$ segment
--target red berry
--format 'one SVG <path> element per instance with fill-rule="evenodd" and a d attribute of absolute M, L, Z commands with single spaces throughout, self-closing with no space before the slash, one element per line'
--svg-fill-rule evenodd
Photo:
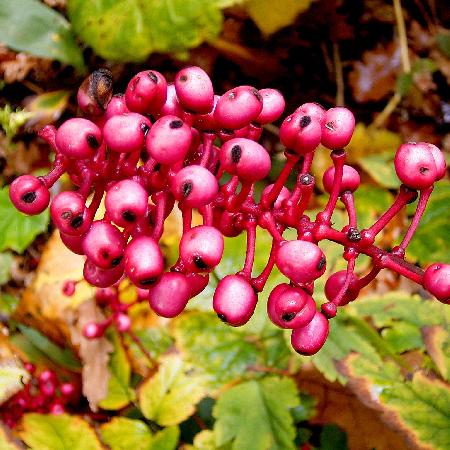
<path fill-rule="evenodd" d="M 291 344 L 296 352 L 302 355 L 312 355 L 318 352 L 324 344 L 328 336 L 329 330 L 329 323 L 325 316 L 319 312 L 316 313 L 312 320 L 305 326 L 300 328 L 294 329 L 291 335 Z"/>

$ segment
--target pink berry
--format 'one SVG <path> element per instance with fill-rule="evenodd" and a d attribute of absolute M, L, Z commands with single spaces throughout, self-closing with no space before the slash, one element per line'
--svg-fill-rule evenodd
<path fill-rule="evenodd" d="M 111 287 L 106 287 L 108 288 L 100 288 L 96 289 L 95 293 L 95 297 L 96 303 L 100 306 L 106 306 L 117 300 L 118 298 L 117 290 L 115 288 Z"/>
<path fill-rule="evenodd" d="M 90 159 L 95 155 L 96 151 L 101 145 L 103 140 L 101 130 L 92 122 L 86 119 L 80 118 L 72 118 L 63 123 L 59 128 L 56 134 L 55 142 L 59 152 L 69 158 L 78 159 Z"/>
<path fill-rule="evenodd" d="M 155 159 L 158 163 L 170 165 L 183 160 L 187 153 L 190 147 L 192 138 L 190 127 L 183 122 L 182 120 L 175 116 L 168 115 L 160 118 L 154 124 L 147 137 L 146 146 L 148 152 L 151 157 Z"/>
<path fill-rule="evenodd" d="M 327 299 L 331 302 L 336 298 L 345 282 L 347 274 L 347 270 L 343 270 L 334 273 L 328 278 L 325 284 L 325 295 Z M 339 304 L 340 306 L 345 305 L 357 298 L 358 292 L 352 291 L 350 285 Z M 351 279 L 356 280 L 354 273 Z"/>
<path fill-rule="evenodd" d="M 263 108 L 263 101 L 261 95 L 258 90 L 250 86 L 240 86 L 226 92 L 221 96 L 216 105 L 214 113 L 214 117 L 219 128 L 231 130 L 236 130 L 242 128 L 257 119 Z"/>
<path fill-rule="evenodd" d="M 115 325 L 117 329 L 120 333 L 124 333 L 130 330 L 131 326 L 131 320 L 128 315 L 123 313 L 119 313 L 114 316 L 114 319 Z"/>
<path fill-rule="evenodd" d="M 131 79 L 127 87 L 125 94 L 126 104 L 130 111 L 136 112 L 142 114 L 153 114 L 159 111 L 166 101 L 167 93 L 167 83 L 163 75 L 157 71 L 149 70 L 140 72 Z"/>
<path fill-rule="evenodd" d="M 325 119 L 326 111 L 320 104 L 313 102 L 303 104 L 294 111 L 302 116 L 309 116 L 313 119 L 317 120 L 323 126 Z"/>
<path fill-rule="evenodd" d="M 83 328 L 82 332 L 83 336 L 87 339 L 93 339 L 98 338 L 103 336 L 105 331 L 104 327 L 97 323 L 93 322 L 88 322 Z"/>
<path fill-rule="evenodd" d="M 89 230 L 84 237 L 83 242 L 83 250 L 85 255 L 97 266 L 102 269 L 110 269 L 119 265 L 122 259 L 126 243 L 122 233 L 113 225 L 104 221 L 94 221 Z"/>
<path fill-rule="evenodd" d="M 192 66 L 183 69 L 177 73 L 174 84 L 179 102 L 186 110 L 201 114 L 207 114 L 213 109 L 214 101 L 214 92 L 211 80 L 206 72 L 199 67 Z"/>
<path fill-rule="evenodd" d="M 216 196 L 218 192 L 218 183 L 215 176 L 210 171 L 203 167 L 198 165 L 190 165 L 179 171 L 175 177 L 172 184 L 172 191 L 176 199 L 181 202 L 185 207 L 196 208 L 209 204 Z"/>
<path fill-rule="evenodd" d="M 100 68 L 89 75 L 83 82 L 78 90 L 77 97 L 77 102 L 82 112 L 90 116 L 99 116 L 103 114 L 107 105 L 111 98 L 113 90 L 113 81 L 111 72 L 108 69 Z"/>
<path fill-rule="evenodd" d="M 70 191 L 66 191 L 58 194 L 53 200 L 50 207 L 50 212 L 53 222 L 60 232 L 66 235 L 79 236 L 83 234 L 89 229 L 91 222 L 88 211 L 85 205 L 85 200 L 81 195 L 76 192 Z"/>
<path fill-rule="evenodd" d="M 274 324 L 282 328 L 298 328 L 304 326 L 310 322 L 314 316 L 316 311 L 316 306 L 314 301 L 311 296 L 307 294 L 304 290 L 290 286 L 286 284 L 281 284 L 274 289 L 269 296 L 267 307 L 269 317 Z"/>
<path fill-rule="evenodd" d="M 233 326 L 241 326 L 248 322 L 254 312 L 257 302 L 257 297 L 252 287 L 246 279 L 240 275 L 228 275 L 220 280 L 215 291 L 213 299 L 213 307 L 219 318 L 224 322 Z"/>
<path fill-rule="evenodd" d="M 426 144 L 420 143 L 407 143 L 401 145 L 397 150 L 394 161 L 395 169 L 398 177 L 404 184 L 412 189 L 426 189 L 433 185 L 437 177 L 437 172 L 435 160 L 432 153 Z"/>
<path fill-rule="evenodd" d="M 131 112 L 126 105 L 125 96 L 122 94 L 115 94 L 111 99 L 108 104 L 105 112 L 105 116 L 106 120 L 107 120 L 114 116 L 126 114 Z"/>
<path fill-rule="evenodd" d="M 432 153 L 433 157 L 436 167 L 436 181 L 441 179 L 445 176 L 446 172 L 446 163 L 444 155 L 442 151 L 436 146 L 430 143 L 420 142 L 419 145 L 423 145 L 427 147 L 430 152 Z"/>
<path fill-rule="evenodd" d="M 127 227 L 134 223 L 139 219 L 145 216 L 148 205 L 148 195 L 145 189 L 137 182 L 129 179 L 125 179 L 116 183 L 108 189 L 105 199 L 105 206 L 111 220 L 120 227 Z"/>
<path fill-rule="evenodd" d="M 285 106 L 285 101 L 283 95 L 279 91 L 275 89 L 270 89 L 268 88 L 259 90 L 259 94 L 261 95 L 263 102 L 263 108 L 260 114 L 255 120 L 255 122 L 262 125 L 270 123 L 276 121 L 280 117 L 284 110 Z"/>
<path fill-rule="evenodd" d="M 358 172 L 352 167 L 344 164 L 343 169 L 343 174 L 341 184 L 340 194 L 346 191 L 353 192 L 357 190 L 360 184 L 360 177 Z M 325 172 L 323 176 L 323 184 L 325 189 L 328 193 L 332 192 L 334 184 L 335 168 L 334 166 L 328 168 Z"/>
<path fill-rule="evenodd" d="M 280 141 L 288 150 L 292 150 L 298 154 L 304 155 L 315 150 L 321 141 L 322 129 L 320 122 L 316 119 L 308 115 L 303 115 L 300 113 L 294 113 L 285 119 L 280 128 Z"/>
<path fill-rule="evenodd" d="M 187 271 L 194 273 L 203 272 L 209 272 L 215 268 L 219 263 L 223 254 L 224 242 L 222 234 L 215 227 L 201 225 L 193 228 L 186 232 L 182 237 L 180 243 L 180 257 L 183 264 Z"/>
<path fill-rule="evenodd" d="M 189 274 L 186 276 L 188 283 L 190 287 L 190 297 L 192 298 L 196 296 L 202 292 L 205 289 L 209 282 L 209 275 L 207 274 L 203 275 L 195 273 L 191 274 Z"/>
<path fill-rule="evenodd" d="M 60 237 L 65 246 L 74 253 L 80 255 L 84 255 L 84 252 L 83 248 L 82 243 L 84 239 L 84 235 L 76 236 L 66 235 L 60 232 Z"/>
<path fill-rule="evenodd" d="M 194 125 L 197 130 L 204 131 L 215 131 L 218 127 L 218 126 L 214 117 L 214 111 L 220 96 L 214 94 L 213 109 L 209 113 L 203 114 L 196 114 L 194 122 Z"/>
<path fill-rule="evenodd" d="M 10 200 L 19 211 L 28 215 L 36 215 L 44 211 L 48 206 L 50 199 L 50 195 L 49 191 L 41 179 L 30 175 L 22 175 L 14 180 L 10 185 L 9 194 Z"/>
<path fill-rule="evenodd" d="M 112 285 L 121 279 L 123 275 L 124 269 L 122 261 L 118 266 L 111 269 L 102 269 L 95 265 L 91 260 L 87 259 L 85 262 L 83 270 L 83 276 L 86 281 L 95 287 L 104 288 L 108 287 Z"/>
<path fill-rule="evenodd" d="M 281 243 L 275 255 L 275 261 L 277 266 L 282 273 L 295 283 L 299 283 L 303 284 L 310 283 L 321 276 L 325 272 L 326 266 L 326 259 L 321 249 L 315 244 L 311 242 L 299 240 L 285 241 Z"/>
<path fill-rule="evenodd" d="M 340 149 L 346 146 L 350 142 L 355 126 L 355 118 L 351 111 L 343 107 L 336 107 L 327 110 L 322 128 L 322 144 L 329 149 Z"/>
<path fill-rule="evenodd" d="M 108 119 L 103 128 L 104 138 L 109 149 L 118 153 L 128 153 L 140 151 L 143 149 L 147 135 L 151 127 L 151 122 L 147 118 L 140 114 L 136 113 L 127 113 L 129 114 L 115 115 Z"/>
<path fill-rule="evenodd" d="M 275 209 L 280 209 L 282 206 L 283 202 L 289 198 L 291 194 L 289 190 L 285 187 L 283 186 L 278 196 L 273 205 Z M 268 195 L 271 191 L 274 184 L 270 184 L 265 187 L 262 192 L 261 196 L 263 197 Z"/>
<path fill-rule="evenodd" d="M 127 246 L 125 250 L 124 257 L 125 272 L 129 279 L 139 288 L 148 288 L 157 282 L 164 269 L 164 260 L 160 248 L 153 238 L 146 236 L 142 236 L 133 239 Z"/>
<path fill-rule="evenodd" d="M 249 139 L 241 138 L 234 138 L 222 145 L 220 152 L 220 162 L 224 170 L 232 174 L 237 175 L 240 179 L 251 182 L 262 180 L 270 173 L 271 163 L 270 157 L 266 150 L 260 144 Z"/>
<path fill-rule="evenodd" d="M 191 295 L 191 289 L 187 277 L 181 273 L 173 272 L 167 272 L 162 274 L 157 284 L 150 288 L 149 295 L 149 304 L 153 311 L 162 317 L 171 318 L 180 314 L 184 309 Z"/>
<path fill-rule="evenodd" d="M 450 264 L 436 263 L 428 267 L 425 271 L 423 279 L 423 286 L 433 295 L 440 301 L 446 304 L 450 304 Z"/>
<path fill-rule="evenodd" d="M 318 352 L 324 344 L 328 336 L 329 330 L 329 323 L 325 316 L 319 312 L 316 313 L 312 320 L 305 326 L 300 328 L 294 329 L 291 335 L 291 344 L 296 352 L 302 355 L 312 355 Z"/>
<path fill-rule="evenodd" d="M 177 96 L 175 86 L 174 84 L 169 84 L 167 88 L 167 98 L 165 103 L 160 110 L 157 117 L 161 117 L 163 116 L 170 115 L 178 117 L 182 117 L 183 111 Z"/>

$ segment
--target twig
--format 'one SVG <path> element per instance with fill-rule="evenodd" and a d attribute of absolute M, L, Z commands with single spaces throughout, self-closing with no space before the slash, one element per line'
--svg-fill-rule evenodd
<path fill-rule="evenodd" d="M 336 89 L 337 87 L 336 96 L 336 106 L 342 106 L 345 104 L 344 97 L 344 81 L 342 64 L 340 56 L 339 46 L 338 43 L 333 43 L 333 57 L 334 69 L 336 81 Z"/>
<path fill-rule="evenodd" d="M 393 3 L 396 21 L 398 31 L 400 50 L 400 55 L 402 67 L 404 73 L 411 73 L 411 67 L 408 48 L 407 38 L 405 24 L 400 0 L 393 0 Z"/>
<path fill-rule="evenodd" d="M 395 109 L 397 107 L 401 100 L 401 95 L 397 93 L 394 94 L 394 95 L 389 101 L 381 113 L 377 115 L 375 119 L 372 124 L 375 128 L 378 128 L 382 126 L 386 121 L 390 115 Z"/>

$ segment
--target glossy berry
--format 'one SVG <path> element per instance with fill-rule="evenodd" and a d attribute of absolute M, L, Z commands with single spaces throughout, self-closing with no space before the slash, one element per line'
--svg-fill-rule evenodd
<path fill-rule="evenodd" d="M 437 177 L 437 172 L 435 160 L 432 153 L 426 145 L 414 143 L 407 143 L 401 145 L 397 150 L 394 161 L 395 169 L 398 177 L 404 184 L 412 189 L 425 189 L 433 185 Z"/>
<path fill-rule="evenodd" d="M 264 178 L 269 174 L 271 166 L 270 157 L 265 148 L 256 142 L 243 138 L 234 138 L 222 145 L 220 152 L 220 162 L 224 170 L 234 175 L 237 175 L 240 179 L 251 182 L 258 181 Z"/>
<path fill-rule="evenodd" d="M 88 211 L 85 205 L 85 200 L 81 195 L 76 192 L 70 191 L 66 191 L 60 193 L 54 198 L 50 207 L 50 212 L 53 222 L 60 232 L 66 235 L 79 236 L 83 234 L 89 229 L 91 222 Z"/>
<path fill-rule="evenodd" d="M 188 281 L 188 278 L 184 274 L 173 272 L 169 272 L 162 274 L 159 280 L 149 291 L 149 305 L 155 313 L 163 317 L 170 318 L 177 316 L 182 312 L 191 296 L 191 288 Z"/>
<path fill-rule="evenodd" d="M 126 243 L 122 234 L 114 225 L 104 221 L 97 221 L 92 223 L 91 227 L 84 237 L 83 242 L 83 250 L 85 255 L 98 267 L 104 269 L 110 269 L 119 265 L 122 259 Z"/>
<path fill-rule="evenodd" d="M 133 239 L 126 247 L 124 255 L 124 262 L 125 272 L 129 279 L 139 288 L 149 288 L 156 283 L 164 268 L 164 263 L 161 251 L 154 239 L 148 236 L 142 236 Z"/>
<path fill-rule="evenodd" d="M 146 147 L 149 155 L 159 163 L 169 165 L 183 160 L 187 153 L 190 147 L 192 138 L 190 127 L 184 123 L 181 119 L 175 116 L 168 115 L 157 120 L 150 131 L 146 143 Z"/>
<path fill-rule="evenodd" d="M 126 114 L 131 112 L 126 105 L 125 96 L 122 94 L 115 94 L 111 99 L 108 104 L 106 108 L 105 115 L 105 119 L 107 120 L 114 116 Z"/>
<path fill-rule="evenodd" d="M 103 128 L 104 138 L 108 148 L 114 152 L 121 153 L 129 153 L 143 150 L 146 137 L 151 127 L 151 122 L 147 118 L 140 114 L 136 113 L 127 113 L 129 114 L 115 115 L 107 120 Z"/>
<path fill-rule="evenodd" d="M 344 284 L 346 279 L 347 274 L 347 270 L 343 270 L 334 273 L 330 275 L 325 284 L 325 296 L 330 302 L 334 301 Z M 345 305 L 357 298 L 359 292 L 352 290 L 350 285 L 339 304 L 340 306 Z M 351 280 L 355 280 L 356 278 L 354 274 L 351 276 Z"/>
<path fill-rule="evenodd" d="M 145 189 L 136 181 L 125 179 L 116 183 L 108 189 L 105 199 L 105 207 L 108 214 L 112 221 L 120 227 L 126 227 L 136 223 L 137 220 L 145 216 L 148 205 L 148 195 Z"/>
<path fill-rule="evenodd" d="M 312 355 L 318 352 L 324 344 L 327 338 L 329 331 L 329 323 L 325 316 L 319 312 L 316 313 L 312 320 L 305 326 L 300 328 L 294 329 L 291 335 L 291 344 L 296 352 L 302 355 Z"/>
<path fill-rule="evenodd" d="M 300 113 L 294 113 L 285 119 L 280 128 L 280 141 L 287 149 L 296 152 L 297 154 L 304 155 L 315 150 L 321 141 L 322 129 L 320 122 L 312 116 L 307 115 L 303 115 Z"/>
<path fill-rule="evenodd" d="M 282 273 L 295 283 L 300 283 L 304 284 L 309 283 L 320 277 L 325 272 L 326 266 L 326 258 L 322 251 L 316 244 L 307 241 L 297 240 L 292 241 L 285 241 L 281 243 L 275 255 L 275 261 L 277 266 Z"/>
<path fill-rule="evenodd" d="M 450 264 L 436 263 L 428 267 L 425 271 L 423 279 L 423 284 L 426 289 L 440 301 L 446 304 L 450 304 Z"/>
<path fill-rule="evenodd" d="M 69 158 L 78 159 L 88 159 L 92 158 L 100 147 L 103 140 L 101 131 L 97 125 L 87 119 L 79 118 L 74 118 L 68 120 L 61 125 L 57 131 L 55 141 L 59 152 Z"/>
<path fill-rule="evenodd" d="M 326 147 L 333 150 L 336 149 L 340 149 L 346 146 L 350 142 L 355 126 L 355 118 L 351 111 L 343 107 L 335 107 L 326 111 L 323 125 L 322 126 L 322 144 Z"/>
<path fill-rule="evenodd" d="M 97 266 L 88 258 L 85 262 L 83 269 L 83 276 L 86 281 L 92 285 L 99 288 L 105 288 L 111 286 L 117 282 L 122 278 L 124 271 L 124 267 L 122 261 L 118 266 L 111 269 L 102 269 Z"/>
<path fill-rule="evenodd" d="M 219 128 L 230 130 L 236 130 L 242 128 L 257 119 L 263 108 L 263 100 L 261 95 L 258 90 L 250 86 L 240 86 L 228 91 L 219 98 L 214 111 L 214 117 Z"/>
<path fill-rule="evenodd" d="M 167 95 L 167 83 L 163 75 L 156 71 L 150 70 L 140 72 L 131 79 L 126 89 L 125 96 L 126 104 L 130 111 L 136 112 L 142 114 L 153 114 L 159 111 L 166 101 Z"/>
<path fill-rule="evenodd" d="M 436 181 L 441 179 L 445 176 L 446 172 L 446 163 L 444 155 L 442 151 L 436 146 L 429 143 L 421 142 L 418 144 L 424 145 L 432 154 L 436 167 Z"/>
<path fill-rule="evenodd" d="M 285 106 L 285 101 L 283 95 L 279 91 L 275 89 L 270 89 L 268 88 L 259 90 L 259 94 L 261 95 L 263 103 L 263 107 L 261 112 L 255 120 L 255 122 L 262 125 L 270 123 L 276 121 L 280 117 L 284 110 Z"/>
<path fill-rule="evenodd" d="M 203 114 L 209 113 L 213 109 L 214 101 L 214 92 L 211 80 L 206 72 L 199 67 L 192 66 L 183 69 L 177 73 L 174 84 L 179 101 L 183 108 L 194 113 Z"/>
<path fill-rule="evenodd" d="M 9 196 L 11 201 L 18 210 L 23 213 L 29 215 L 37 215 L 44 211 L 48 206 L 50 199 L 50 194 L 48 189 L 40 178 L 35 177 L 31 175 L 22 175 L 14 180 L 11 184 L 9 190 Z"/>
<path fill-rule="evenodd" d="M 176 93 L 175 84 L 169 84 L 167 88 L 167 98 L 164 104 L 157 115 L 158 118 L 163 116 L 170 115 L 178 117 L 182 117 L 183 112 L 183 108 L 181 106 Z"/>
<path fill-rule="evenodd" d="M 204 274 L 192 273 L 194 274 L 189 274 L 186 276 L 190 289 L 190 297 L 192 298 L 196 296 L 202 292 L 205 289 L 209 282 L 209 276 L 208 274 Z"/>
<path fill-rule="evenodd" d="M 121 333 L 123 333 L 129 331 L 131 327 L 131 320 L 128 315 L 123 313 L 119 313 L 114 316 L 114 322 L 117 330 Z"/>
<path fill-rule="evenodd" d="M 218 192 L 218 183 L 215 176 L 210 171 L 203 167 L 198 165 L 190 165 L 179 171 L 175 177 L 172 184 L 172 191 L 176 199 L 181 202 L 182 205 L 192 208 L 197 208 L 209 204 L 216 196 Z"/>
<path fill-rule="evenodd" d="M 197 130 L 204 131 L 215 131 L 218 127 L 217 123 L 214 117 L 214 111 L 220 96 L 214 95 L 213 105 L 213 109 L 209 113 L 203 114 L 195 114 L 194 125 Z"/>
<path fill-rule="evenodd" d="M 246 279 L 240 275 L 228 275 L 220 280 L 215 291 L 213 299 L 213 307 L 215 312 L 222 321 L 233 326 L 241 326 L 248 322 L 253 313 L 257 303 L 257 297 L 252 287 Z"/>
<path fill-rule="evenodd" d="M 222 258 L 224 243 L 222 234 L 215 227 L 201 225 L 193 228 L 186 232 L 182 237 L 180 243 L 180 258 L 187 271 L 195 273 L 202 272 L 209 272 L 217 266 Z"/>
<path fill-rule="evenodd" d="M 311 296 L 302 289 L 293 287 L 286 284 L 281 284 L 274 288 L 269 296 L 267 307 L 268 315 L 271 321 L 276 325 L 282 328 L 298 328 L 304 326 L 310 322 L 314 316 L 316 311 L 316 305 Z"/>
<path fill-rule="evenodd" d="M 84 237 L 84 235 L 77 236 L 67 235 L 64 234 L 60 232 L 60 237 L 65 246 L 74 253 L 80 255 L 84 255 L 83 245 L 82 245 Z"/>
<path fill-rule="evenodd" d="M 99 324 L 94 322 L 89 322 L 83 327 L 82 332 L 83 336 L 87 339 L 93 339 L 98 338 L 103 336 L 105 331 L 105 328 Z"/>
<path fill-rule="evenodd" d="M 360 177 L 358 172 L 352 167 L 344 164 L 343 169 L 343 174 L 340 189 L 340 194 L 346 191 L 353 192 L 357 190 L 360 184 Z M 332 192 L 334 184 L 335 168 L 333 166 L 328 168 L 325 172 L 323 176 L 323 182 L 324 188 L 328 193 Z"/>
<path fill-rule="evenodd" d="M 314 102 L 310 102 L 301 105 L 294 111 L 302 116 L 308 116 L 318 121 L 322 126 L 325 122 L 326 110 L 319 104 Z"/>

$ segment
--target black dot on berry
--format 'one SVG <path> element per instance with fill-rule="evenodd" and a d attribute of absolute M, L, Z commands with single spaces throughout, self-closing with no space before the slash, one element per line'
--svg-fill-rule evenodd
<path fill-rule="evenodd" d="M 254 96 L 259 100 L 257 101 L 262 101 L 262 97 L 258 90 L 256 89 L 252 89 L 252 91 L 251 91 Z"/>
<path fill-rule="evenodd" d="M 179 78 L 179 81 L 184 82 L 186 82 L 188 79 L 189 78 L 185 75 L 181 75 Z"/>
<path fill-rule="evenodd" d="M 24 202 L 28 204 L 33 203 L 36 199 L 37 197 L 36 192 L 32 191 L 33 192 L 28 192 L 24 194 L 21 198 Z"/>
<path fill-rule="evenodd" d="M 236 94 L 233 92 L 232 92 L 228 94 L 228 99 L 230 100 L 234 100 L 236 98 Z"/>
<path fill-rule="evenodd" d="M 292 312 L 293 313 L 286 313 L 281 316 L 282 320 L 286 322 L 289 322 L 295 318 L 296 314 Z"/>
<path fill-rule="evenodd" d="M 312 120 L 310 116 L 306 115 L 304 116 L 302 116 L 300 120 L 300 127 L 303 128 L 304 128 L 310 124 Z"/>
<path fill-rule="evenodd" d="M 232 162 L 236 164 L 239 163 L 241 157 L 242 151 L 241 147 L 238 145 L 234 145 L 231 150 L 231 158 Z"/>
<path fill-rule="evenodd" d="M 234 131 L 232 130 L 227 129 L 223 129 L 222 132 L 224 135 L 228 135 L 230 136 L 234 134 Z"/>
<path fill-rule="evenodd" d="M 422 174 L 426 174 L 429 170 L 429 168 L 425 167 L 420 167 L 419 172 Z"/>
<path fill-rule="evenodd" d="M 195 256 L 193 259 L 194 264 L 200 269 L 204 270 L 208 269 L 208 266 L 203 260 L 200 256 Z"/>
<path fill-rule="evenodd" d="M 122 256 L 116 258 L 111 261 L 111 266 L 113 267 L 117 267 L 119 265 L 123 258 Z"/>
<path fill-rule="evenodd" d="M 141 123 L 140 128 L 144 135 L 145 136 L 147 136 L 148 132 L 150 129 L 150 127 L 145 123 Z"/>
<path fill-rule="evenodd" d="M 319 262 L 317 266 L 317 270 L 320 271 L 322 270 L 326 263 L 326 258 L 324 257 L 322 257 Z"/>
<path fill-rule="evenodd" d="M 183 126 L 183 122 L 180 120 L 175 120 L 171 122 L 170 123 L 169 125 L 171 129 L 177 129 L 182 127 Z"/>
<path fill-rule="evenodd" d="M 333 131 L 335 130 L 335 126 L 334 122 L 327 122 L 325 125 L 325 129 L 326 127 L 329 131 Z"/>
<path fill-rule="evenodd" d="M 72 228 L 76 229 L 80 227 L 83 223 L 84 219 L 83 220 L 83 216 L 79 215 L 72 219 L 71 223 L 70 224 Z"/>
<path fill-rule="evenodd" d="M 156 172 L 160 170 L 161 169 L 161 165 L 162 164 L 158 163 L 154 166 L 154 171 Z"/>
<path fill-rule="evenodd" d="M 156 277 L 152 277 L 150 278 L 144 279 L 140 281 L 140 284 L 144 286 L 146 286 L 154 284 L 157 280 L 157 278 Z"/>
<path fill-rule="evenodd" d="M 125 221 L 130 222 L 130 223 L 135 221 L 136 219 L 136 215 L 131 211 L 127 210 L 122 212 L 122 217 Z"/>
<path fill-rule="evenodd" d="M 72 217 L 72 213 L 69 211 L 63 211 L 60 216 L 63 220 L 67 221 Z"/>
<path fill-rule="evenodd" d="M 227 323 L 228 323 L 228 322 L 225 315 L 223 314 L 217 314 L 217 316 L 222 322 Z"/>
<path fill-rule="evenodd" d="M 193 189 L 193 184 L 191 180 L 187 180 L 183 183 L 182 188 L 182 194 L 184 198 L 188 197 L 192 191 Z"/>
<path fill-rule="evenodd" d="M 313 183 L 314 179 L 314 178 L 312 175 L 308 174 L 302 174 L 300 178 L 300 183 L 303 185 L 309 185 Z"/>
<path fill-rule="evenodd" d="M 86 136 L 86 140 L 89 146 L 94 149 L 98 149 L 100 145 L 100 144 L 97 139 L 94 135 L 92 135 L 90 134 Z"/>
<path fill-rule="evenodd" d="M 106 260 L 108 260 L 110 256 L 109 252 L 105 250 L 104 250 L 101 252 L 101 256 Z"/>
<path fill-rule="evenodd" d="M 159 82 L 158 81 L 158 77 L 151 71 L 147 73 L 148 79 L 149 77 L 151 81 L 155 83 Z"/>

